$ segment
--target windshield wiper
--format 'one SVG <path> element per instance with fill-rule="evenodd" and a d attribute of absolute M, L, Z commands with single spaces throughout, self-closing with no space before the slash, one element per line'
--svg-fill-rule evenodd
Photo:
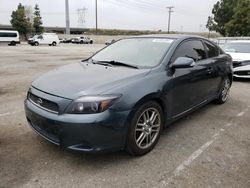
<path fill-rule="evenodd" d="M 133 65 L 127 64 L 122 62 L 111 60 L 113 61 L 97 61 L 101 63 L 106 63 L 112 65 L 123 66 L 130 67 L 136 69 L 138 69 L 138 67 Z"/>
<path fill-rule="evenodd" d="M 108 62 L 102 61 L 94 61 L 92 58 L 91 61 L 93 64 L 97 64 L 101 65 L 108 66 L 112 67 L 113 65 Z"/>

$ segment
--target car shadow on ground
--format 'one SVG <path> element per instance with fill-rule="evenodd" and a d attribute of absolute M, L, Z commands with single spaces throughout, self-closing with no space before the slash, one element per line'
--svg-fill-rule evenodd
<path fill-rule="evenodd" d="M 236 82 L 241 82 L 248 83 L 246 82 L 250 83 L 250 79 L 240 78 L 234 78 L 233 81 Z"/>

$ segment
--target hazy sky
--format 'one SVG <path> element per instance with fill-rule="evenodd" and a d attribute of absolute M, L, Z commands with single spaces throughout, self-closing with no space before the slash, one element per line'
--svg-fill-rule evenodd
<path fill-rule="evenodd" d="M 180 31 L 192 31 L 196 32 L 201 31 L 205 31 L 205 25 L 207 21 L 207 17 L 211 14 L 212 6 L 219 0 L 98 0 L 98 12 L 99 28 L 125 29 L 162 30 L 167 30 L 168 16 L 168 11 L 165 7 L 170 6 L 174 6 L 171 22 L 171 30 Z M 24 5 L 34 5 L 37 3 L 40 7 L 42 17 L 45 26 L 65 26 L 65 0 L 0 0 L 0 24 L 9 24 L 10 16 L 13 9 L 16 9 L 18 3 L 22 3 Z M 77 9 L 86 7 L 86 22 L 83 27 L 95 27 L 95 0 L 69 0 L 70 8 L 70 23 L 71 27 L 79 27 Z"/>

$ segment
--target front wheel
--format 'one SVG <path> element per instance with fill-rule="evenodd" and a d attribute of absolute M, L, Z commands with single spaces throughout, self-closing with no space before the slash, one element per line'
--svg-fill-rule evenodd
<path fill-rule="evenodd" d="M 219 97 L 214 101 L 218 104 L 224 104 L 227 100 L 229 96 L 230 86 L 231 88 L 231 82 L 229 78 L 227 77 L 224 81 L 221 89 L 220 92 Z"/>
<path fill-rule="evenodd" d="M 163 128 L 164 119 L 163 116 L 163 112 L 161 107 L 157 102 L 151 101 L 144 104 L 138 108 L 133 117 L 129 129 L 127 139 L 127 144 L 126 148 L 129 153 L 136 156 L 144 155 L 152 150 L 156 144 L 160 136 L 160 134 Z"/>
<path fill-rule="evenodd" d="M 58 43 L 54 42 L 53 41 L 52 46 L 56 46 L 57 44 Z"/>
<path fill-rule="evenodd" d="M 35 42 L 34 45 L 37 46 L 40 44 L 37 42 Z"/>

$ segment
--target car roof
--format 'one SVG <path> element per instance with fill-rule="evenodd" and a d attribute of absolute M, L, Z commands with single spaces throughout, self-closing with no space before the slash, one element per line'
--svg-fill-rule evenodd
<path fill-rule="evenodd" d="M 191 35 L 177 34 L 153 34 L 151 35 L 143 35 L 133 37 L 135 38 L 165 38 L 180 39 L 195 38 L 197 38 L 206 39 L 203 37 L 195 35 Z"/>

